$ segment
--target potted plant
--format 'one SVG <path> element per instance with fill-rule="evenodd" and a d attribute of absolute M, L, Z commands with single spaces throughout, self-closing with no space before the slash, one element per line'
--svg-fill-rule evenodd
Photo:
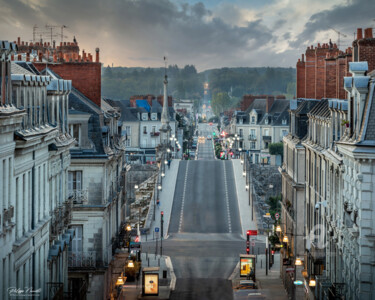
<path fill-rule="evenodd" d="M 349 126 L 349 121 L 347 120 L 342 120 L 341 125 L 341 126 L 345 126 L 347 129 Z"/>

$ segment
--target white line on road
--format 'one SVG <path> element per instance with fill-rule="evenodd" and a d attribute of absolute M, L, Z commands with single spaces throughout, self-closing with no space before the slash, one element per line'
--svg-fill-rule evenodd
<path fill-rule="evenodd" d="M 189 161 L 187 161 L 186 171 L 185 174 L 184 187 L 182 197 L 181 207 L 180 216 L 179 226 L 178 233 L 181 233 L 183 217 L 184 204 L 186 192 L 187 182 L 188 173 Z"/>
<path fill-rule="evenodd" d="M 231 221 L 230 212 L 229 203 L 228 190 L 227 181 L 225 161 L 223 161 L 224 165 L 224 175 L 225 187 L 226 201 L 227 209 L 228 223 L 229 233 L 232 233 Z"/>

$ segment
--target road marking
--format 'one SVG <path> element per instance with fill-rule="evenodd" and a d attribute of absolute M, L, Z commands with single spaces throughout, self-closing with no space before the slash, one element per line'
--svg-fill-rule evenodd
<path fill-rule="evenodd" d="M 225 161 L 223 161 L 224 167 L 224 177 L 225 187 L 226 201 L 227 209 L 228 225 L 229 233 L 232 233 L 231 221 L 230 212 L 229 201 L 228 190 L 227 181 Z"/>
<path fill-rule="evenodd" d="M 181 207 L 180 216 L 179 226 L 178 233 L 182 233 L 181 232 L 183 217 L 184 205 L 186 192 L 187 182 L 188 171 L 189 165 L 189 161 L 187 161 L 186 171 L 185 174 L 184 187 L 182 197 Z"/>

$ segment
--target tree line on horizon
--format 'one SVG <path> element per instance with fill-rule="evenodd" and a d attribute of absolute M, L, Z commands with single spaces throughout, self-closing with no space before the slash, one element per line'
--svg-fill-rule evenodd
<path fill-rule="evenodd" d="M 231 105 L 238 102 L 245 94 L 255 94 L 285 95 L 290 98 L 295 95 L 296 77 L 296 70 L 293 68 L 280 68 L 266 67 L 252 68 L 248 67 L 236 68 L 229 68 L 211 69 L 198 73 L 194 65 L 187 65 L 180 69 L 177 65 L 171 65 L 167 68 L 168 82 L 168 94 L 177 99 L 191 99 L 199 101 L 204 98 L 204 83 L 208 81 L 212 98 L 213 99 L 222 93 L 221 99 L 230 99 Z M 103 68 L 102 73 L 102 96 L 113 99 L 128 99 L 134 95 L 138 95 L 151 94 L 158 95 L 163 93 L 163 84 L 165 72 L 165 68 L 142 68 L 112 67 L 108 66 Z"/>

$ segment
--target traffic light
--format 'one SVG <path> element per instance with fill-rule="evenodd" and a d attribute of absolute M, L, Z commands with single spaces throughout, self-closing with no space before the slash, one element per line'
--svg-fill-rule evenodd
<path fill-rule="evenodd" d="M 246 251 L 248 255 L 250 252 L 250 230 L 247 230 L 247 234 L 246 247 Z"/>

